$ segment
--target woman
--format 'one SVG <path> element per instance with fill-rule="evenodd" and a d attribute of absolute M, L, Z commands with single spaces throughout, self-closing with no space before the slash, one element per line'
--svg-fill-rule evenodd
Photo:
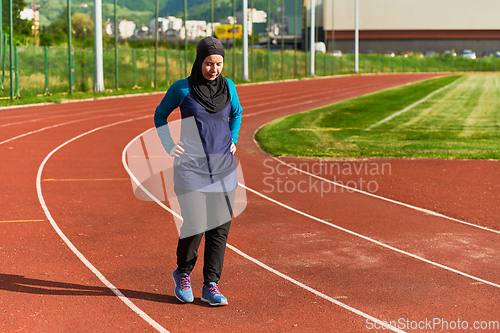
<path fill-rule="evenodd" d="M 221 75 L 225 53 L 222 43 L 216 38 L 208 37 L 198 42 L 196 58 L 189 77 L 173 83 L 156 109 L 154 119 L 158 134 L 166 151 L 174 158 L 174 188 L 181 210 L 183 221 L 177 247 L 177 267 L 173 273 L 175 296 L 182 302 L 192 302 L 194 299 L 191 286 L 190 275 L 197 261 L 198 249 L 202 236 L 205 235 L 205 247 L 203 272 L 204 280 L 201 300 L 213 306 L 228 304 L 227 299 L 219 292 L 218 283 L 221 275 L 227 239 L 232 216 L 232 210 L 237 183 L 236 165 L 232 156 L 235 152 L 241 120 L 242 110 L 234 83 Z M 167 118 L 176 107 L 180 107 L 182 121 L 181 126 L 181 137 L 177 145 L 173 142 L 167 124 Z"/>

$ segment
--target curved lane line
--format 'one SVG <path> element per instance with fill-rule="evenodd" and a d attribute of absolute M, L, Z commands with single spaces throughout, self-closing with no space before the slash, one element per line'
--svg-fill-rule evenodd
<path fill-rule="evenodd" d="M 269 197 L 263 194 L 244 185 L 239 183 L 239 185 L 251 192 L 265 199 L 294 212 L 316 221 L 350 234 L 391 250 L 424 262 L 458 274 L 494 287 L 500 288 L 500 285 L 471 275 L 466 273 L 424 258 L 386 244 L 371 238 L 339 226 L 316 217 L 296 209 Z"/>
<path fill-rule="evenodd" d="M 434 216 L 439 217 L 455 222 L 481 229 L 482 230 L 500 234 L 500 231 L 499 231 L 481 226 L 468 222 L 451 217 L 445 215 L 440 213 L 395 200 L 391 199 L 368 192 L 347 186 L 317 175 L 303 170 L 295 167 L 283 161 L 276 157 L 270 155 L 263 151 L 255 138 L 257 132 L 268 124 L 264 124 L 254 131 L 253 140 L 254 142 L 259 149 L 270 158 L 276 161 L 281 164 L 286 166 L 299 172 L 313 177 L 319 180 L 327 182 L 346 189 L 355 192 L 376 198 L 385 201 L 398 205 L 399 205 Z"/>
<path fill-rule="evenodd" d="M 358 315 L 377 323 L 385 329 L 389 329 L 395 332 L 402 333 L 406 332 L 399 329 L 369 315 L 363 312 L 338 301 L 333 298 L 318 291 L 288 276 L 278 271 L 250 256 L 246 254 L 228 243 L 227 247 L 243 257 L 274 274 L 275 274 L 292 283 L 322 298 Z M 129 147 L 141 136 L 156 128 L 151 128 L 140 134 L 129 142 L 125 147 L 122 153 L 122 163 L 125 169 L 131 178 L 146 195 L 147 195 L 161 207 L 176 217 L 182 220 L 181 216 L 161 202 L 142 185 L 129 168 L 126 161 L 126 153 Z M 237 183 L 241 186 L 247 189 L 243 184 Z"/>
<path fill-rule="evenodd" d="M 322 181 L 330 183 L 348 190 L 376 198 L 385 201 L 402 206 L 434 216 L 446 219 L 469 226 L 481 229 L 482 230 L 500 234 L 500 231 L 499 231 L 481 226 L 468 222 L 444 215 L 440 213 L 408 204 L 384 197 L 368 192 L 347 186 L 325 178 L 319 176 L 300 169 L 293 166 L 273 156 L 268 156 L 281 164 L 307 175 L 308 175 Z"/>
<path fill-rule="evenodd" d="M 43 210 L 46 216 L 54 229 L 60 237 L 71 250 L 82 262 L 86 267 L 90 269 L 103 284 L 107 287 L 122 301 L 132 310 L 158 331 L 164 333 L 168 333 L 167 330 L 155 321 L 139 308 L 131 301 L 117 288 L 109 281 L 105 278 L 103 274 L 89 262 L 86 258 L 73 244 L 60 229 L 51 215 L 43 197 L 41 186 L 41 177 L 44 167 L 49 159 L 59 150 L 70 143 L 80 138 L 97 131 L 117 125 L 149 117 L 150 115 L 121 121 L 95 128 L 94 129 L 74 137 L 60 145 L 49 153 L 45 158 L 39 167 L 36 179 L 36 185 L 38 197 Z"/>
<path fill-rule="evenodd" d="M 118 114 L 108 115 L 103 116 L 99 116 L 82 119 L 70 121 L 69 122 L 61 123 L 45 127 L 32 131 L 16 136 L 0 142 L 0 145 L 13 141 L 20 138 L 24 137 L 41 132 L 45 131 L 46 130 L 56 128 L 62 126 L 84 121 L 102 118 L 121 115 L 127 115 L 130 113 L 122 113 Z M 132 112 L 133 113 L 136 111 Z M 138 119 L 140 118 L 135 118 Z"/>

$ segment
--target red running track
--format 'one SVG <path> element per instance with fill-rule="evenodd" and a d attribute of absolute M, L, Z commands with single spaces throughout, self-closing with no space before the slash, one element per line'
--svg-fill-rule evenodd
<path fill-rule="evenodd" d="M 175 266 L 176 229 L 171 215 L 155 203 L 136 200 L 121 160 L 122 151 L 132 139 L 153 126 L 152 114 L 162 94 L 0 110 L 0 153 L 2 157 L 2 194 L 0 224 L 0 252 L 3 263 L 0 275 L 0 328 L 7 332 L 116 332 L 120 331 L 223 332 L 313 331 L 352 332 L 382 331 L 369 318 L 396 322 L 402 331 L 415 331 L 402 326 L 420 324 L 422 332 L 451 331 L 451 326 L 499 321 L 499 256 L 498 183 L 500 170 L 496 161 L 399 160 L 387 159 L 344 161 L 338 168 L 355 168 L 362 173 L 335 172 L 334 161 L 320 161 L 329 168 L 318 179 L 285 166 L 282 161 L 311 170 L 317 161 L 286 158 L 278 161 L 263 153 L 252 139 L 256 129 L 275 118 L 433 76 L 423 75 L 355 76 L 238 86 L 244 114 L 237 154 L 243 167 L 248 203 L 246 210 L 233 221 L 220 288 L 229 300 L 229 306 L 213 309 L 200 301 L 202 259 L 192 275 L 196 301 L 192 304 L 179 304 L 175 299 L 170 275 Z M 332 185 L 328 179 L 359 185 L 361 176 L 377 185 L 376 197 Z M 81 254 L 82 262 L 56 232 L 46 214 Z M 369 171 L 384 165 L 391 168 L 383 176 Z M 83 263 L 86 259 L 101 276 L 101 280 Z M 120 298 L 104 284 L 103 279 L 119 290 Z M 39 201 L 45 202 L 45 213 Z"/>

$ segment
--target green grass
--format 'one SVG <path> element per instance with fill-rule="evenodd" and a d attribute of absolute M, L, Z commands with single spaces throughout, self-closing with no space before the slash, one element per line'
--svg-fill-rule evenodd
<path fill-rule="evenodd" d="M 348 157 L 384 157 L 470 159 L 500 159 L 500 84 L 498 75 L 472 75 L 464 78 L 404 113 L 370 130 L 365 130 L 370 126 L 420 100 L 434 91 L 458 79 L 459 76 L 442 77 L 395 88 L 346 101 L 322 108 L 278 119 L 263 127 L 257 134 L 257 140 L 264 150 L 276 156 Z"/>

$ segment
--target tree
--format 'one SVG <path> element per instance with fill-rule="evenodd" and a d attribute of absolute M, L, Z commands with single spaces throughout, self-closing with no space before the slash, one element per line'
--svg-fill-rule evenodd
<path fill-rule="evenodd" d="M 21 11 L 27 6 L 25 0 L 12 0 L 13 18 L 13 25 L 14 33 L 26 27 L 26 20 L 22 20 L 20 16 Z M 3 31 L 8 31 L 9 27 L 9 1 L 3 0 L 2 3 L 2 25 Z"/>
<path fill-rule="evenodd" d="M 94 29 L 94 22 L 90 15 L 73 11 L 71 16 L 72 26 L 72 36 L 75 42 L 75 45 L 82 46 L 89 46 L 93 45 Z M 49 27 L 43 27 L 41 32 L 41 46 L 60 45 L 67 43 L 68 39 L 68 31 L 67 8 L 65 8 L 60 16 L 51 23 Z"/>
<path fill-rule="evenodd" d="M 83 41 L 83 40 L 94 37 L 94 22 L 90 15 L 76 12 L 72 14 L 72 32 L 75 38 L 75 39 Z"/>

